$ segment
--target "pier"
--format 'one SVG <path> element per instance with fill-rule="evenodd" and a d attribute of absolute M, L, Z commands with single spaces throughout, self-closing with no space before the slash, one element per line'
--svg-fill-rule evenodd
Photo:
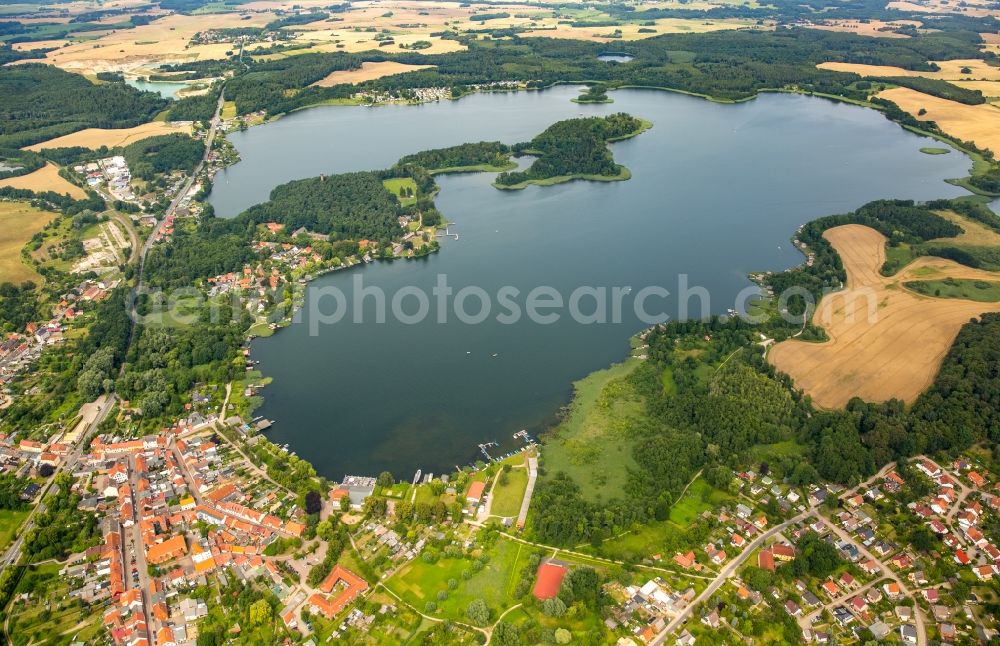
<path fill-rule="evenodd" d="M 446 226 L 445 230 L 441 233 L 440 231 L 436 233 L 436 237 L 452 237 L 456 242 L 459 238 L 459 234 L 450 231 L 450 227 L 456 223 L 450 222 Z"/>

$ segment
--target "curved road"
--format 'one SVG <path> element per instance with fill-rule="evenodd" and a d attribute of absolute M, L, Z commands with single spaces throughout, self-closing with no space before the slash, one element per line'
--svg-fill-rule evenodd
<path fill-rule="evenodd" d="M 748 545 L 743 551 L 721 570 L 718 576 L 653 639 L 651 643 L 655 646 L 659 646 L 665 642 L 669 635 L 677 629 L 689 619 L 695 608 L 707 600 L 727 581 L 734 576 L 740 565 L 749 558 L 752 553 L 772 537 L 783 531 L 790 526 L 799 522 L 815 514 L 815 509 L 811 508 L 774 527 L 762 534 Z"/>
<path fill-rule="evenodd" d="M 219 124 L 221 120 L 221 113 L 224 102 L 224 89 L 220 94 L 215 113 L 211 121 L 209 131 L 205 140 L 205 150 L 202 158 L 166 210 L 164 216 L 166 217 L 174 214 L 180 203 L 188 194 L 202 168 L 207 161 L 212 149 L 212 144 Z M 136 307 L 136 300 L 143 287 L 143 275 L 146 257 L 154 243 L 162 221 L 158 221 L 144 243 L 139 257 L 136 284 L 130 299 L 130 330 L 128 348 L 130 348 L 134 340 L 137 316 Z M 124 362 L 121 369 L 124 371 Z"/>

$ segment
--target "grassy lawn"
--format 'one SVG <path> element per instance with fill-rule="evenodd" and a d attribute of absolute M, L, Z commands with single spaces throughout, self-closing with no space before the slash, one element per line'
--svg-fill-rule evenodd
<path fill-rule="evenodd" d="M 582 496 L 590 501 L 597 501 L 603 494 L 608 498 L 623 496 L 628 470 L 637 468 L 632 455 L 632 441 L 626 435 L 626 430 L 632 421 L 644 415 L 644 402 L 624 380 L 642 361 L 637 359 L 629 359 L 624 362 L 593 373 L 574 384 L 574 397 L 568 417 L 547 438 L 543 461 L 547 474 L 564 471 L 581 486 Z"/>
<path fill-rule="evenodd" d="M 223 108 L 220 115 L 222 119 L 231 119 L 237 116 L 237 110 L 236 106 L 235 101 L 227 101 L 223 103 Z"/>
<path fill-rule="evenodd" d="M 6 281 L 17 283 L 29 280 L 39 281 L 40 277 L 33 268 L 23 262 L 21 255 L 21 251 L 25 244 L 53 218 L 55 214 L 35 208 L 25 203 L 13 202 L 0 202 L 0 275 Z"/>
<path fill-rule="evenodd" d="M 756 445 L 750 449 L 751 462 L 759 463 L 764 462 L 779 461 L 781 458 L 799 456 L 803 455 L 806 446 L 791 440 L 769 444 Z"/>
<path fill-rule="evenodd" d="M 673 378 L 673 371 L 671 367 L 668 366 L 663 369 L 661 376 L 661 380 L 665 394 L 670 395 L 676 394 L 676 385 Z"/>
<path fill-rule="evenodd" d="M 464 558 L 441 558 L 437 563 L 429 564 L 418 557 L 384 584 L 419 611 L 425 612 L 427 602 L 434 602 L 438 606 L 433 616 L 468 622 L 465 613 L 469 603 L 478 598 L 483 599 L 491 609 L 494 617 L 514 603 L 509 596 L 517 582 L 516 574 L 519 561 L 528 557 L 529 548 L 513 541 L 499 539 L 487 552 L 489 559 L 483 568 L 477 572 L 473 568 L 473 560 Z M 463 578 L 463 573 L 469 569 L 472 573 L 469 579 Z M 449 580 L 454 580 L 458 586 L 449 590 Z M 447 593 L 447 598 L 442 600 L 438 595 L 442 592 Z"/>
<path fill-rule="evenodd" d="M 914 281 L 903 283 L 907 288 L 924 295 L 942 298 L 952 298 L 977 301 L 978 302 L 995 302 L 1000 301 L 1000 282 L 948 278 L 941 280 Z"/>
<path fill-rule="evenodd" d="M 13 538 L 15 533 L 29 513 L 29 511 L 0 510 L 0 547 L 5 547 Z"/>
<path fill-rule="evenodd" d="M 411 178 L 408 177 L 404 178 L 397 178 L 387 179 L 382 182 L 385 188 L 394 194 L 397 198 L 402 206 L 407 207 L 416 203 L 416 193 L 417 189 L 415 181 Z M 400 194 L 404 188 L 410 190 L 410 195 L 405 197 Z"/>
<path fill-rule="evenodd" d="M 700 478 L 692 483 L 683 497 L 671 508 L 668 520 L 647 523 L 637 530 L 611 540 L 605 541 L 598 551 L 603 556 L 617 559 L 648 558 L 656 554 L 662 554 L 667 561 L 673 555 L 663 553 L 668 538 L 686 529 L 695 522 L 700 514 L 707 510 L 715 508 L 731 499 L 730 494 L 714 488 Z"/>
<path fill-rule="evenodd" d="M 698 516 L 705 511 L 712 509 L 732 498 L 729 494 L 716 489 L 700 478 L 693 482 L 680 500 L 671 508 L 669 520 L 681 527 L 686 527 L 694 523 Z"/>
<path fill-rule="evenodd" d="M 493 501 L 490 511 L 492 515 L 503 517 L 513 517 L 518 515 L 527 485 L 528 478 L 527 469 L 523 468 L 513 468 L 506 475 L 506 484 L 502 484 L 499 480 L 493 492 Z M 502 474 L 499 479 L 505 479 Z"/>
<path fill-rule="evenodd" d="M 521 190 L 531 185 L 546 186 L 550 186 L 571 181 L 578 180 L 607 182 L 616 181 L 624 181 L 631 178 L 631 173 L 629 169 L 622 165 L 618 165 L 618 175 L 610 175 L 574 174 L 570 175 L 550 177 L 542 179 L 532 179 L 510 185 L 493 184 L 494 187 L 503 190 Z"/>
<path fill-rule="evenodd" d="M 891 268 L 891 272 L 887 275 L 892 275 L 908 264 L 916 257 L 910 245 L 901 242 L 898 246 L 886 245 L 886 265 Z"/>

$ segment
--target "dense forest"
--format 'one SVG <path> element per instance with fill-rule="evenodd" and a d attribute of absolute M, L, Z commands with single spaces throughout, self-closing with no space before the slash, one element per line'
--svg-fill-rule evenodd
<path fill-rule="evenodd" d="M 526 182 L 573 176 L 616 177 L 623 175 L 622 167 L 615 163 L 607 143 L 631 136 L 643 130 L 643 121 L 624 113 L 618 113 L 604 117 L 595 117 L 564 120 L 556 123 L 527 143 L 518 144 L 514 148 L 516 152 L 533 155 L 538 157 L 527 170 L 500 173 L 496 180 L 496 185 L 510 187 Z"/>
<path fill-rule="evenodd" d="M 249 71 L 236 77 L 227 87 L 227 95 L 233 98 L 241 115 L 261 109 L 275 115 L 328 99 L 345 97 L 356 90 L 347 84 L 325 88 L 308 86 L 335 70 L 357 68 L 362 61 L 394 60 L 416 64 L 430 64 L 436 67 L 361 83 L 361 89 L 394 92 L 428 86 L 453 87 L 507 80 L 528 81 L 539 88 L 559 82 L 600 81 L 612 88 L 629 85 L 668 87 L 730 100 L 747 98 L 764 89 L 792 87 L 860 99 L 867 98 L 867 91 L 853 86 L 861 77 L 815 68 L 819 62 L 834 61 L 897 66 L 912 70 L 932 70 L 929 61 L 980 57 L 980 37 L 969 26 L 958 25 L 952 30 L 919 35 L 913 38 L 876 38 L 806 29 L 782 29 L 775 31 L 733 31 L 698 34 L 669 34 L 628 43 L 633 60 L 624 64 L 608 64 L 596 58 L 607 46 L 583 41 L 512 36 L 508 41 L 478 40 L 455 35 L 469 50 L 431 56 L 416 53 L 308 54 L 272 61 L 255 62 Z M 199 62 L 171 66 L 171 72 L 198 68 Z"/>
<path fill-rule="evenodd" d="M 311 231 L 326 234 L 334 234 L 340 238 L 387 240 L 402 235 L 397 219 L 403 212 L 398 200 L 383 184 L 380 174 L 369 172 L 356 172 L 294 181 L 278 186 L 272 191 L 268 202 L 252 207 L 242 214 L 240 218 L 257 224 L 272 221 L 285 224 L 289 230 L 305 227 Z"/>
<path fill-rule="evenodd" d="M 36 143 L 89 127 L 106 128 L 122 128 L 135 126 L 148 121 L 168 104 L 156 93 L 142 92 L 124 84 L 114 83 L 95 85 L 80 75 L 66 72 L 48 65 L 29 63 L 21 65 L 0 67 L 0 147 L 17 148 Z"/>
<path fill-rule="evenodd" d="M 986 100 L 981 91 L 963 88 L 943 80 L 920 77 L 900 77 L 885 77 L 877 79 L 891 84 L 908 88 L 933 96 L 969 105 L 984 104 Z"/>
<path fill-rule="evenodd" d="M 397 164 L 398 168 L 413 166 L 418 166 L 430 171 L 439 171 L 447 169 L 483 166 L 499 167 L 503 166 L 508 162 L 511 151 L 510 147 L 499 142 L 480 142 L 457 145 L 452 147 L 424 151 L 402 157 Z"/>
<path fill-rule="evenodd" d="M 788 482 L 801 486 L 823 479 L 846 484 L 856 483 L 887 462 L 906 456 L 940 451 L 955 454 L 980 441 L 1000 441 L 1000 382 L 995 371 L 1000 362 L 1000 314 L 987 314 L 964 325 L 930 389 L 918 398 L 909 411 L 900 400 L 875 405 L 853 399 L 843 411 L 817 411 L 751 347 L 759 329 L 736 319 L 669 323 L 649 334 L 649 360 L 627 378 L 629 387 L 642 394 L 645 412 L 641 423 L 630 423 L 626 436 L 635 439 L 632 453 L 639 470 L 629 473 L 628 498 L 589 503 L 582 495 L 580 484 L 564 473 L 545 473 L 538 486 L 532 531 L 542 540 L 571 545 L 590 540 L 595 545 L 635 523 L 664 518 L 670 503 L 699 470 L 712 485 L 725 489 L 733 471 L 752 461 L 754 447 L 789 440 L 804 446 L 803 457 L 791 456 L 782 464 L 772 464 Z M 705 335 L 712 338 L 710 354 L 695 359 L 676 350 Z M 729 352 L 737 353 L 708 379 L 699 366 L 712 365 Z M 659 374 L 669 368 L 676 386 L 675 393 L 664 390 Z"/>
<path fill-rule="evenodd" d="M 215 114 L 219 95 L 219 91 L 211 91 L 206 94 L 178 99 L 170 106 L 169 117 L 170 121 L 194 121 L 209 122 Z"/>
<path fill-rule="evenodd" d="M 159 174 L 175 171 L 191 172 L 203 157 L 205 147 L 204 143 L 185 134 L 173 133 L 172 134 L 149 137 L 130 144 L 124 148 L 123 154 L 133 176 L 148 180 Z"/>

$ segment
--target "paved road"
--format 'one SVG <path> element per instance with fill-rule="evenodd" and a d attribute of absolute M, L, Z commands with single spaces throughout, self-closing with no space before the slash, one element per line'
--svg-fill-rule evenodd
<path fill-rule="evenodd" d="M 210 124 L 210 128 L 205 141 L 205 151 L 201 160 L 165 211 L 165 216 L 173 215 L 182 200 L 186 197 L 207 160 L 211 152 L 215 134 L 221 119 L 221 113 L 224 102 L 224 93 L 220 92 L 217 108 Z M 143 245 L 139 259 L 136 283 L 130 308 L 130 315 L 131 325 L 128 348 L 130 348 L 134 340 L 137 316 L 135 298 L 142 292 L 144 267 L 148 252 L 155 242 L 160 223 L 158 222 Z M 125 366 L 123 362 L 121 371 L 124 375 Z"/>
<path fill-rule="evenodd" d="M 24 537 L 34 526 L 34 520 L 37 514 L 45 511 L 43 500 L 53 486 L 56 475 L 65 470 L 73 471 L 78 463 L 86 441 L 89 436 L 106 417 L 108 413 L 113 407 L 114 395 L 106 394 L 97 399 L 98 412 L 94 418 L 80 434 L 76 442 L 65 458 L 56 469 L 39 495 L 39 502 L 31 511 L 18 531 L 18 536 L 5 552 L 0 562 L 3 568 L 15 564 L 20 560 Z"/>
<path fill-rule="evenodd" d="M 798 523 L 815 514 L 815 509 L 809 509 L 763 533 L 746 547 L 743 551 L 721 570 L 717 577 L 683 610 L 650 642 L 655 646 L 663 644 L 671 633 L 677 629 L 689 619 L 695 608 L 707 600 L 728 580 L 733 577 L 741 564 L 748 559 L 751 554 L 768 540 L 794 524 Z"/>
<path fill-rule="evenodd" d="M 914 616 L 917 633 L 917 646 L 924 646 L 928 643 L 925 620 L 916 596 L 908 587 L 900 577 L 881 560 L 877 558 L 866 548 L 840 527 L 827 519 L 821 516 L 819 520 L 841 539 L 851 544 L 866 558 L 874 561 L 879 564 L 883 571 L 884 577 L 892 580 L 898 584 L 902 595 L 909 597 L 914 600 Z"/>

